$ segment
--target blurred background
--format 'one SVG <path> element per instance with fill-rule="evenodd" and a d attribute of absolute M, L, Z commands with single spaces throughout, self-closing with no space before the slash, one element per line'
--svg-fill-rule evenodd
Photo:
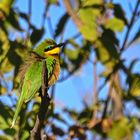
<path fill-rule="evenodd" d="M 9 140 L 25 140 L 30 138 L 30 132 L 34 126 L 35 121 L 37 116 L 40 104 L 40 97 L 36 97 L 32 100 L 23 106 L 16 125 L 11 130 L 10 126 L 20 92 L 20 82 L 18 78 L 18 72 L 25 59 L 29 55 L 29 51 L 36 47 L 42 41 L 47 38 L 54 39 L 57 43 L 66 42 L 65 46 L 61 51 L 60 57 L 61 71 L 58 82 L 54 86 L 49 89 L 49 94 L 52 100 L 45 120 L 43 132 L 46 134 L 47 140 L 101 140 L 111 139 L 112 140 L 136 140 L 140 139 L 140 114 L 139 110 L 140 106 L 140 45 L 140 0 L 79 0 L 18 0 L 0 0 L 0 139 Z"/>

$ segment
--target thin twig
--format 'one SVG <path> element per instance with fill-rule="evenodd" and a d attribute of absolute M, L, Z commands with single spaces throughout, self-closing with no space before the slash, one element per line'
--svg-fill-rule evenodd
<path fill-rule="evenodd" d="M 97 77 L 96 64 L 97 63 L 95 58 L 93 65 L 94 65 L 93 70 L 93 72 L 94 83 L 93 88 L 94 86 L 93 94 L 93 105 L 96 106 L 97 106 L 97 95 L 98 97 L 97 92 Z M 94 108 L 93 113 L 93 118 L 96 119 L 96 117 L 97 109 L 93 107 Z"/>
<path fill-rule="evenodd" d="M 132 16 L 129 26 L 128 24 L 128 29 L 126 33 L 125 37 L 121 50 L 122 53 L 123 51 L 126 47 L 126 45 L 130 32 L 135 20 L 135 18 L 138 8 L 140 1 L 140 0 L 138 0 L 135 7 L 133 14 L 132 12 Z"/>
<path fill-rule="evenodd" d="M 73 9 L 69 0 L 63 0 L 63 2 L 68 13 L 71 17 L 74 22 L 78 28 L 82 27 L 83 25 L 82 21 L 81 20 L 77 15 L 75 11 Z"/>
<path fill-rule="evenodd" d="M 47 4 L 48 6 L 48 1 L 46 0 L 45 5 L 45 7 L 43 15 L 42 24 L 42 29 L 44 27 L 46 19 L 47 13 L 46 15 L 48 8 Z"/>
<path fill-rule="evenodd" d="M 119 73 L 116 73 L 114 76 L 114 83 L 113 90 L 113 94 L 111 94 L 111 96 L 113 107 L 112 114 L 113 112 L 112 116 L 113 114 L 112 118 L 116 120 L 122 117 L 123 113 L 123 107 L 122 109 L 123 106 L 121 94 L 121 87 Z"/>
<path fill-rule="evenodd" d="M 29 39 L 30 35 L 30 31 L 31 23 L 30 22 L 31 18 L 32 6 L 32 0 L 27 1 L 29 2 L 28 5 L 29 5 L 28 14 L 28 28 L 27 35 L 27 39 Z"/>
<path fill-rule="evenodd" d="M 107 111 L 109 102 L 110 100 L 113 87 L 113 81 L 111 79 L 109 88 L 108 92 L 107 99 L 106 98 L 104 109 L 102 114 L 102 118 L 103 120 L 106 116 Z"/>
<path fill-rule="evenodd" d="M 49 13 L 47 15 L 48 28 L 51 35 L 54 40 L 54 31 L 51 20 Z"/>
<path fill-rule="evenodd" d="M 42 80 L 41 95 L 41 103 L 38 115 L 37 116 L 37 117 L 34 128 L 31 131 L 31 140 L 40 140 L 42 139 L 42 135 L 41 131 L 44 125 L 44 121 L 46 114 L 47 113 L 50 102 L 50 100 L 49 96 L 47 92 L 48 88 L 48 79 L 47 72 L 48 74 L 46 67 L 46 62 L 47 61 L 43 60 L 42 76 Z"/>

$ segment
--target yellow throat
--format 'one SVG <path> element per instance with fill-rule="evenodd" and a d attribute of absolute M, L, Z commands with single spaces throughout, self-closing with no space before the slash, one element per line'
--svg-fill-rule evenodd
<path fill-rule="evenodd" d="M 51 55 L 55 55 L 60 53 L 60 48 L 58 47 L 55 48 L 45 52 L 44 53 L 45 56 Z"/>

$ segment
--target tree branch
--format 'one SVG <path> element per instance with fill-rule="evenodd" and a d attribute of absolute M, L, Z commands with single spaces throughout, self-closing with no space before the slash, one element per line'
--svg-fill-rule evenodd
<path fill-rule="evenodd" d="M 77 15 L 75 11 L 73 9 L 69 0 L 63 0 L 63 2 L 68 13 L 71 17 L 74 22 L 79 29 L 81 26 L 83 26 L 83 24 L 81 20 Z"/>
<path fill-rule="evenodd" d="M 122 46 L 121 51 L 122 52 L 126 47 L 127 40 L 130 33 L 132 27 L 134 23 L 136 14 L 137 12 L 140 1 L 140 0 L 138 0 L 135 7 L 133 14 L 132 12 L 132 16 L 129 26 L 128 24 L 128 29 L 126 33 L 124 41 Z"/>
<path fill-rule="evenodd" d="M 123 115 L 123 106 L 122 99 L 121 95 L 122 97 L 121 93 L 121 89 L 120 80 L 119 73 L 116 73 L 114 76 L 114 82 L 113 93 L 111 95 L 112 103 L 113 105 L 112 116 L 114 120 L 120 119 Z"/>
<path fill-rule="evenodd" d="M 107 109 L 108 109 L 108 105 L 110 100 L 113 87 L 113 80 L 112 82 L 113 75 L 110 81 L 110 84 L 108 92 L 107 99 L 106 98 L 104 109 L 102 115 L 102 120 L 106 117 Z"/>
<path fill-rule="evenodd" d="M 44 121 L 46 114 L 47 113 L 50 102 L 50 100 L 49 96 L 47 92 L 48 88 L 48 74 L 47 74 L 48 72 L 46 68 L 46 61 L 44 60 L 43 59 L 42 75 L 42 82 L 41 93 L 40 91 L 41 95 L 41 103 L 38 115 L 37 116 L 34 128 L 31 131 L 31 140 L 40 140 L 42 139 L 42 135 L 41 130 L 42 129 L 44 125 Z"/>
<path fill-rule="evenodd" d="M 98 101 L 97 100 L 98 95 L 97 94 L 97 77 L 96 64 L 97 63 L 96 60 L 96 58 L 93 63 L 94 66 L 93 71 L 94 84 L 93 87 L 94 87 L 93 94 L 93 105 L 96 106 L 92 108 L 94 108 L 93 113 L 93 119 L 96 119 L 97 107 L 96 108 L 97 104 Z"/>
<path fill-rule="evenodd" d="M 28 25 L 27 38 L 28 40 L 30 37 L 30 29 L 31 25 L 30 21 L 31 19 L 32 5 L 32 0 L 27 1 L 29 2 L 28 5 L 29 5 L 28 14 Z"/>

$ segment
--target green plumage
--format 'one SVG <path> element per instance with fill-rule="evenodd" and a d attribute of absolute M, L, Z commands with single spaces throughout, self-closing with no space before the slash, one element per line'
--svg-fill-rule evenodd
<path fill-rule="evenodd" d="M 16 109 L 13 120 L 12 124 L 12 128 L 13 127 L 20 111 L 22 106 L 24 102 L 27 102 L 32 99 L 41 87 L 42 79 L 42 68 L 43 64 L 42 60 L 45 59 L 48 73 L 48 86 L 50 86 L 54 84 L 58 78 L 59 73 L 60 69 L 59 62 L 59 54 L 55 54 L 55 58 L 53 55 L 48 56 L 44 56 L 44 49 L 46 49 L 51 46 L 56 46 L 56 43 L 52 40 L 48 39 L 44 41 L 41 44 L 35 48 L 24 64 L 21 69 L 21 80 L 24 80 L 20 83 L 22 83 L 21 87 L 21 94 L 19 99 L 17 103 Z"/>

